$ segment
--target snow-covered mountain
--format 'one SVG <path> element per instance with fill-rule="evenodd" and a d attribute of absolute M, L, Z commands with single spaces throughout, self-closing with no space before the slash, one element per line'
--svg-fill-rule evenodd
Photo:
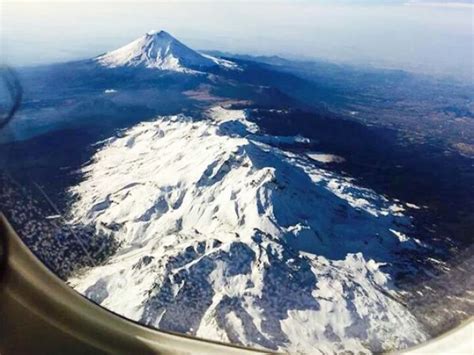
<path fill-rule="evenodd" d="M 130 43 L 120 48 L 99 56 L 95 60 L 103 66 L 111 68 L 124 67 L 141 67 L 158 69 L 172 71 L 193 73 L 197 70 L 218 66 L 229 69 L 237 67 L 235 63 L 198 52 L 193 50 L 182 43 L 165 31 L 151 31 Z"/>
<path fill-rule="evenodd" d="M 288 152 L 267 143 L 279 139 L 301 141 L 301 137 L 268 137 L 261 133 L 257 125 L 248 121 L 245 111 L 227 109 L 217 106 L 198 119 L 181 115 L 161 117 L 151 122 L 143 122 L 108 140 L 83 170 L 84 180 L 70 191 L 77 197 L 72 208 L 72 222 L 92 226 L 99 232 L 111 235 L 122 244 L 120 251 L 105 264 L 88 270 L 69 280 L 70 284 L 91 299 L 118 313 L 151 326 L 213 339 L 280 350 L 315 354 L 349 351 L 365 353 L 406 347 L 426 339 L 426 335 L 415 318 L 398 300 L 400 296 L 391 281 L 391 271 L 410 267 L 410 251 L 422 247 L 417 239 L 409 235 L 410 221 L 404 207 L 368 189 L 359 187 L 350 179 L 324 169 L 308 156 Z"/>

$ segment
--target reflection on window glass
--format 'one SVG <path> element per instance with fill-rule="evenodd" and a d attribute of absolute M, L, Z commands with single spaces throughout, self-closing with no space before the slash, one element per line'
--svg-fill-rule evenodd
<path fill-rule="evenodd" d="M 472 2 L 387 1 L 385 5 L 282 1 L 273 3 L 109 3 L 29 4 L 5 3 L 2 38 L 9 67 L 2 70 L 0 138 L 0 208 L 25 243 L 41 261 L 78 292 L 107 309 L 151 327 L 244 346 L 299 353 L 366 353 L 405 349 L 443 333 L 474 314 L 472 241 L 474 200 L 474 86 L 472 74 Z M 34 40 L 22 25 L 30 22 L 36 26 Z"/>

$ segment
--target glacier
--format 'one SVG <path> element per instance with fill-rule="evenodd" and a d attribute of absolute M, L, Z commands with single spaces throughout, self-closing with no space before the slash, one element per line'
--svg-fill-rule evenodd
<path fill-rule="evenodd" d="M 369 353 L 404 348 L 426 340 L 428 336 L 416 319 L 403 304 L 402 296 L 393 281 L 396 271 L 410 271 L 410 252 L 424 247 L 411 232 L 411 218 L 400 203 L 360 186 L 351 178 L 331 171 L 307 155 L 289 151 L 269 143 L 279 139 L 300 141 L 302 137 L 269 137 L 262 133 L 256 124 L 248 120 L 246 111 L 216 105 L 197 117 L 183 115 L 161 116 L 152 121 L 140 123 L 103 142 L 91 161 L 81 169 L 82 181 L 69 190 L 74 199 L 70 213 L 70 223 L 91 226 L 99 233 L 110 235 L 121 244 L 119 250 L 102 265 L 81 270 L 67 281 L 70 285 L 93 301 L 124 316 L 149 326 L 215 340 L 274 350 L 313 354 L 343 352 Z"/>

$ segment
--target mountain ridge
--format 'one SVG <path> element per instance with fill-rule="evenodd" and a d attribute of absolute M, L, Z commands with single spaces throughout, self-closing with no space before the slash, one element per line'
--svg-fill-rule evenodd
<path fill-rule="evenodd" d="M 82 170 L 85 179 L 69 190 L 75 201 L 71 210 L 72 224 L 83 224 L 118 241 L 122 248 L 107 263 L 67 281 L 78 291 L 105 307 L 146 325 L 221 341 L 282 351 L 310 353 L 329 352 L 335 348 L 356 352 L 379 351 L 409 346 L 424 340 L 426 336 L 414 317 L 396 300 L 399 295 L 392 285 L 391 275 L 399 266 L 403 271 L 409 268 L 398 255 L 422 248 L 412 234 L 410 216 L 402 213 L 406 208 L 372 191 L 358 186 L 349 179 L 316 166 L 312 160 L 266 144 L 270 138 L 248 119 L 248 111 L 215 106 L 208 111 L 205 118 L 180 115 L 159 117 L 153 121 L 140 123 L 117 136 L 110 138 Z M 303 137 L 271 136 L 272 141 L 301 141 Z M 334 319 L 343 319 L 341 327 Z M 391 264 L 397 254 L 397 265 Z"/>

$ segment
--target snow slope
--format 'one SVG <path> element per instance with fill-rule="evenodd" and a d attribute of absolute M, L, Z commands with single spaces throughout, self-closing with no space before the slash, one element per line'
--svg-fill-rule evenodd
<path fill-rule="evenodd" d="M 72 208 L 73 222 L 93 225 L 99 231 L 111 234 L 122 243 L 121 249 L 104 265 L 87 270 L 69 281 L 72 286 L 96 302 L 127 317 L 155 327 L 223 341 L 278 350 L 316 354 L 348 350 L 365 353 L 405 347 L 426 339 L 426 335 L 410 312 L 396 300 L 399 296 L 391 281 L 390 271 L 409 266 L 408 251 L 420 247 L 415 239 L 409 237 L 410 219 L 400 206 L 370 190 L 356 186 L 353 181 L 317 167 L 310 158 L 293 154 L 267 145 L 268 138 L 259 133 L 258 126 L 246 120 L 246 112 L 213 107 L 204 119 L 195 119 L 181 115 L 164 117 L 137 125 L 110 139 L 83 170 L 84 180 L 70 191 L 77 197 Z M 396 255 L 398 265 L 392 265 Z"/>
<path fill-rule="evenodd" d="M 225 60 L 196 52 L 182 43 L 165 31 L 153 31 L 120 48 L 95 58 L 96 61 L 103 66 L 111 68 L 124 67 L 141 67 L 180 72 L 192 73 L 196 73 L 196 69 L 203 69 L 218 66 L 229 69 L 238 68 L 235 63 Z"/>

